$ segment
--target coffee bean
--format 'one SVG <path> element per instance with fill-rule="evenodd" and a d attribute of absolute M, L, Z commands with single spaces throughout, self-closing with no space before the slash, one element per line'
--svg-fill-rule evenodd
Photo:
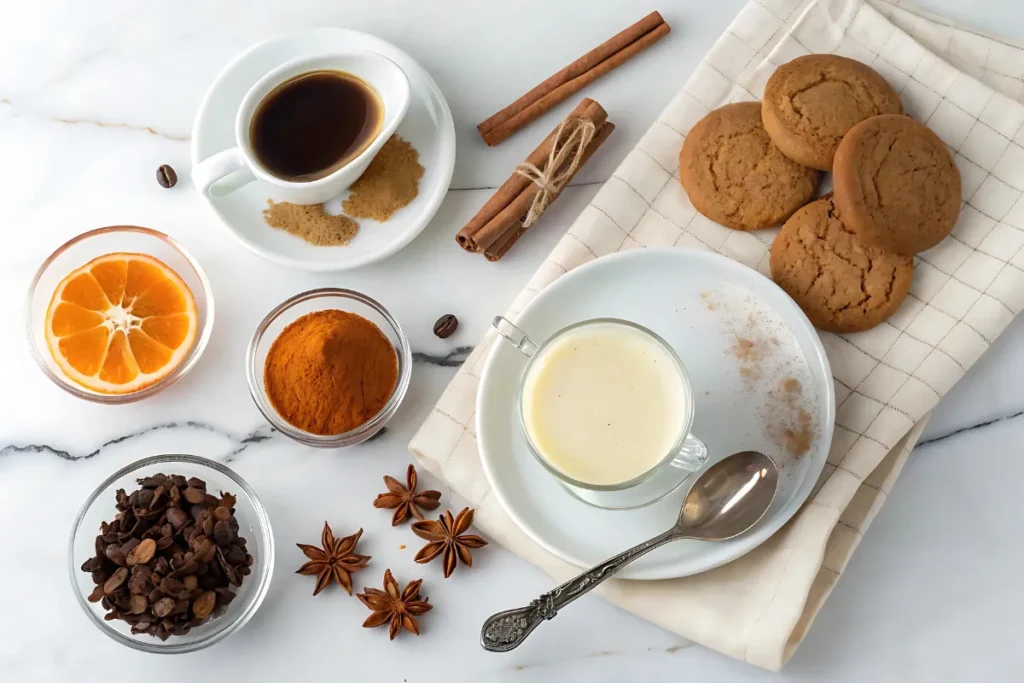
<path fill-rule="evenodd" d="M 434 334 L 440 338 L 445 339 L 454 334 L 458 327 L 458 319 L 452 314 L 445 314 L 436 321 L 433 328 Z"/>
<path fill-rule="evenodd" d="M 122 584 L 126 581 L 129 575 L 129 570 L 125 567 L 121 567 L 104 583 L 103 588 L 105 594 L 109 596 L 119 589 Z"/>
<path fill-rule="evenodd" d="M 149 604 L 147 598 L 142 595 L 133 595 L 130 600 L 130 613 L 136 615 L 141 614 L 147 610 Z"/>
<path fill-rule="evenodd" d="M 156 172 L 156 177 L 159 184 L 165 188 L 170 188 L 175 186 L 177 181 L 177 176 L 175 171 L 170 165 L 164 164 L 159 167 Z"/>
<path fill-rule="evenodd" d="M 126 564 L 126 557 L 125 553 L 121 551 L 120 547 L 112 544 L 108 546 L 105 551 L 105 555 L 111 562 L 123 568 Z"/>
<path fill-rule="evenodd" d="M 186 501 L 194 505 L 202 503 L 205 497 L 205 490 L 190 486 L 185 489 L 182 495 Z"/>
<path fill-rule="evenodd" d="M 146 564 L 152 559 L 157 549 L 157 543 L 151 538 L 143 541 L 136 546 L 130 553 L 127 558 L 127 562 L 128 566 L 134 566 L 138 564 Z"/>
<path fill-rule="evenodd" d="M 81 567 L 81 571 L 86 572 L 93 572 L 102 569 L 103 565 L 102 560 L 98 557 L 93 557 L 85 561 Z"/>
<path fill-rule="evenodd" d="M 210 615 L 214 608 L 217 596 L 215 592 L 209 591 L 203 593 L 198 599 L 193 602 L 192 609 L 194 616 L 199 619 L 204 619 Z"/>
<path fill-rule="evenodd" d="M 170 614 L 174 610 L 176 603 L 175 599 L 168 597 L 159 600 L 152 606 L 152 611 L 155 616 L 162 618 Z"/>
<path fill-rule="evenodd" d="M 217 545 L 223 548 L 229 546 L 232 538 L 233 534 L 227 521 L 218 521 L 215 526 L 213 536 Z"/>

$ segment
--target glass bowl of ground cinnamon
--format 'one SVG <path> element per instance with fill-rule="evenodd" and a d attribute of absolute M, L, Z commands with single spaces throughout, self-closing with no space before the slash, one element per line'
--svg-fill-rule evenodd
<path fill-rule="evenodd" d="M 366 295 L 348 289 L 322 288 L 301 293 L 283 302 L 267 315 L 256 330 L 247 350 L 247 378 L 252 398 L 263 415 L 278 431 L 304 444 L 325 449 L 359 444 L 376 434 L 396 412 L 407 391 L 413 367 L 409 342 L 397 321 L 384 306 Z"/>

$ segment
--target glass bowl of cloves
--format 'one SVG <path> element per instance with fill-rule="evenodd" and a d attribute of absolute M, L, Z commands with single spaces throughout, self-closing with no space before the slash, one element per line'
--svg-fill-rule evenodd
<path fill-rule="evenodd" d="M 88 618 L 113 639 L 136 650 L 167 654 L 191 652 L 213 645 L 245 625 L 260 606 L 269 588 L 274 562 L 274 544 L 269 517 L 252 488 L 236 473 L 220 463 L 193 455 L 169 454 L 145 458 L 118 470 L 93 491 L 76 518 L 70 540 L 69 565 L 72 587 Z"/>

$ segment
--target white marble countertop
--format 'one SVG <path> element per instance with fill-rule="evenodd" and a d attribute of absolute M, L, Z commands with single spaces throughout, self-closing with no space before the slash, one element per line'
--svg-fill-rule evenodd
<path fill-rule="evenodd" d="M 529 238 L 497 265 L 462 253 L 452 240 L 456 231 L 562 113 L 555 112 L 495 150 L 484 147 L 473 126 L 550 73 L 648 11 L 631 3 L 523 0 L 512 11 L 487 2 L 388 0 L 292 0 L 287 3 L 200 2 L 0 2 L 0 320 L 0 583 L 7 597 L 0 625 L 0 679 L 14 681 L 107 681 L 121 676 L 168 682 L 197 676 L 271 682 L 321 675 L 326 680 L 439 681 L 783 680 L 1018 681 L 1024 677 L 1018 618 L 1024 607 L 1018 482 L 1024 480 L 1019 444 L 1024 436 L 1024 322 L 1017 320 L 942 403 L 898 484 L 801 648 L 781 675 L 768 674 L 688 643 L 594 598 L 580 601 L 541 636 L 507 656 L 485 654 L 477 644 L 478 627 L 487 614 L 531 598 L 550 587 L 549 578 L 494 544 L 476 553 L 474 567 L 443 581 L 438 566 L 412 563 L 418 540 L 370 505 L 385 473 L 399 474 L 410 458 L 405 445 L 454 370 L 418 362 L 409 396 L 384 437 L 351 451 L 318 453 L 272 433 L 248 396 L 243 370 L 244 346 L 267 310 L 295 292 L 335 284 L 364 291 L 390 306 L 419 352 L 443 356 L 478 340 L 492 314 L 502 311 L 567 226 L 686 78 L 745 0 L 660 3 L 674 31 L 662 43 L 585 92 L 605 105 L 619 129 Z M 277 33 L 315 25 L 348 26 L 378 34 L 407 50 L 433 73 L 452 106 L 458 135 L 458 158 L 451 191 L 431 225 L 411 246 L 382 264 L 339 275 L 302 273 L 268 263 L 242 248 L 216 224 L 187 180 L 191 118 L 208 83 L 234 52 Z M 133 459 L 160 452 L 190 452 L 228 462 L 257 489 L 273 520 L 278 552 L 271 592 L 250 625 L 213 648 L 177 658 L 158 658 L 129 651 L 103 636 L 82 614 L 67 583 L 66 540 L 76 510 L 98 481 Z M 198 366 L 185 380 L 146 402 L 117 408 L 86 404 L 59 390 L 38 371 L 25 343 L 21 315 L 25 287 L 40 261 L 61 242 L 87 229 L 121 222 L 165 230 L 184 243 L 207 268 L 218 305 L 214 336 Z M 383 631 L 360 628 L 366 608 L 338 593 L 312 597 L 312 580 L 291 573 L 303 561 L 293 542 L 315 542 L 325 518 L 341 533 L 366 527 L 362 550 L 374 556 L 372 569 L 357 575 L 356 585 L 376 585 L 387 565 L 404 577 L 421 577 L 436 609 L 424 618 L 424 635 L 390 643 Z M 953 0 L 930 0 L 930 9 L 1024 40 L 1024 11 L 1011 0 L 979 0 L 967 8 Z M 435 317 L 452 311 L 463 322 L 456 337 L 442 342 L 430 333 Z M 165 162 L 175 167 L 183 181 L 169 191 L 157 186 L 153 170 Z"/>

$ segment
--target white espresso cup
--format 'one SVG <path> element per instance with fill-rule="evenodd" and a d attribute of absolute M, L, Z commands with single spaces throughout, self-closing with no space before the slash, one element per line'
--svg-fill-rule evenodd
<path fill-rule="evenodd" d="M 276 200 L 305 205 L 322 203 L 342 193 L 362 174 L 383 145 L 395 131 L 408 110 L 411 98 L 409 78 L 397 64 L 383 55 L 367 51 L 347 51 L 300 58 L 284 64 L 268 73 L 253 85 L 242 100 L 235 117 L 235 146 L 213 155 L 193 167 L 191 177 L 200 192 L 213 196 L 221 196 L 232 192 L 257 179 L 274 186 Z M 371 87 L 379 98 L 383 110 L 379 132 L 361 152 L 344 165 L 325 176 L 309 180 L 287 180 L 274 175 L 259 160 L 253 149 L 250 134 L 252 119 L 262 102 L 281 85 L 301 75 L 319 71 L 339 71 L 355 76 Z"/>

